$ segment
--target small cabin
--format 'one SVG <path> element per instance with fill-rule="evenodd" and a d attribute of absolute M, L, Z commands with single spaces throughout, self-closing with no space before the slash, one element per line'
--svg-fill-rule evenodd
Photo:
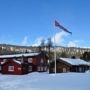
<path fill-rule="evenodd" d="M 40 72 L 46 72 L 47 70 L 47 59 L 46 55 L 45 55 L 41 53 L 26 53 L 24 54 L 20 54 L 8 55 L 4 55 L 0 56 L 1 73 L 4 74 L 24 74 L 37 71 Z M 13 70 L 10 70 L 11 69 Z"/>
<path fill-rule="evenodd" d="M 19 61 L 13 60 L 12 61 L 10 60 L 7 61 L 0 64 L 2 64 L 2 68 L 1 73 L 4 74 L 11 74 L 18 75 L 27 74 L 28 72 L 28 63 L 23 63 Z"/>
<path fill-rule="evenodd" d="M 85 71 L 90 69 L 90 64 L 87 62 L 81 59 L 77 59 L 65 58 L 60 58 L 56 60 L 56 72 L 59 73 L 72 72 L 85 72 Z M 54 67 L 55 65 L 54 60 L 50 65 L 50 70 L 49 71 L 50 73 L 54 73 L 55 69 Z"/>

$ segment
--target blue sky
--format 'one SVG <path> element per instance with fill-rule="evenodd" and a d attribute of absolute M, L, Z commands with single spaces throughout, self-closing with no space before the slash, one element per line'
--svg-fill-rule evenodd
<path fill-rule="evenodd" d="M 14 44 L 19 45 L 37 45 L 39 44 L 41 39 L 43 38 L 45 39 L 52 38 L 52 41 L 54 36 L 55 36 L 56 40 L 56 45 L 65 46 L 69 46 L 86 47 L 90 47 L 90 41 L 89 43 L 90 34 L 89 29 L 90 31 L 90 0 L 0 0 L 0 43 Z M 56 20 L 59 22 L 70 31 L 72 32 L 72 35 L 70 35 L 64 32 L 58 28 L 54 26 L 54 21 Z"/>

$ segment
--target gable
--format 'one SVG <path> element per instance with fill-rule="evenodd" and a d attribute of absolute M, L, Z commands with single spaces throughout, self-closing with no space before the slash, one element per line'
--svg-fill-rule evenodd
<path fill-rule="evenodd" d="M 6 61 L 1 63 L 2 65 L 9 64 L 16 64 L 20 65 L 23 64 L 19 61 L 15 60 L 8 60 Z"/>

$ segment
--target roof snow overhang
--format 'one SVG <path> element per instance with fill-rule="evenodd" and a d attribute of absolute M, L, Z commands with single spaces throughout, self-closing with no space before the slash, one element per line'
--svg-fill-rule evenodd
<path fill-rule="evenodd" d="M 7 55 L 2 55 L 1 54 L 0 59 L 3 59 L 6 58 L 4 59 L 8 58 L 12 58 L 25 57 L 31 57 L 39 55 L 41 53 L 25 53 L 23 54 L 19 54 Z"/>

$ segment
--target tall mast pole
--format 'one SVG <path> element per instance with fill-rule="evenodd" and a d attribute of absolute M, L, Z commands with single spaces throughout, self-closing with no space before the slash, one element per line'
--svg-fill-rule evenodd
<path fill-rule="evenodd" d="M 54 45 L 55 43 L 54 48 L 54 58 L 55 66 L 54 64 L 55 73 L 56 75 L 56 45 L 55 41 L 56 43 L 55 37 L 54 35 Z"/>

